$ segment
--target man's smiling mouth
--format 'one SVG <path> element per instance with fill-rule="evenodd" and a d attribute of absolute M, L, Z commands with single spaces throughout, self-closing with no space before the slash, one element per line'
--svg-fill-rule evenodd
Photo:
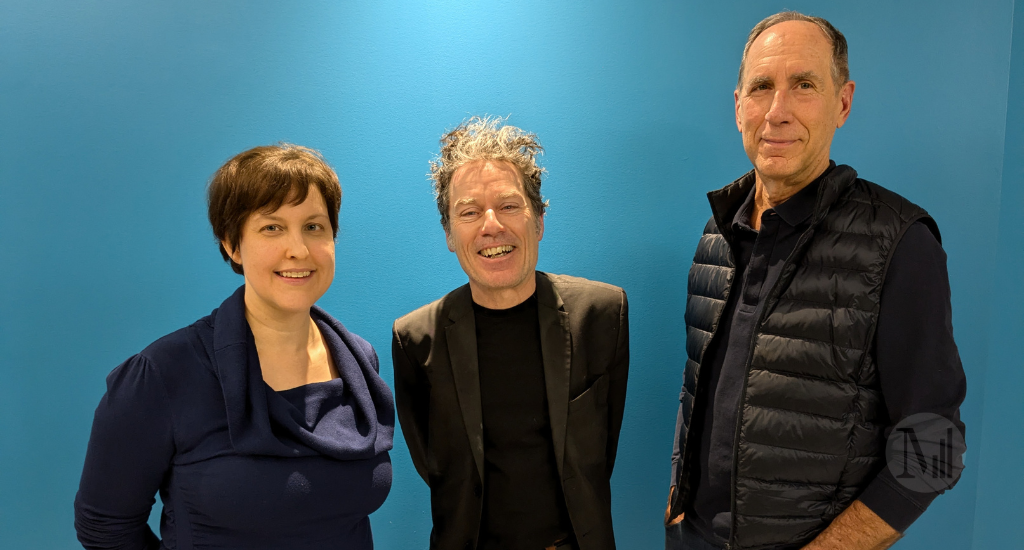
<path fill-rule="evenodd" d="M 509 245 L 501 245 L 499 246 L 491 247 L 480 250 L 478 254 L 488 258 L 495 258 L 503 256 L 511 252 L 515 249 L 515 246 Z"/>

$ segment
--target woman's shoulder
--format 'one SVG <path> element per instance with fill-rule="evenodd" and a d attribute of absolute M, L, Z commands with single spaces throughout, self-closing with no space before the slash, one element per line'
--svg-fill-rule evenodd
<path fill-rule="evenodd" d="M 121 366 L 136 369 L 150 370 L 152 374 L 160 377 L 167 385 L 178 386 L 193 383 L 208 374 L 215 374 L 212 359 L 213 315 L 211 314 L 187 326 L 172 332 L 154 341 Z"/>

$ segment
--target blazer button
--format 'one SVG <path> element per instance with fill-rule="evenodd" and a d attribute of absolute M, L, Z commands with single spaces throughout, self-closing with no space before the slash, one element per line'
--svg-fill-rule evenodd
<path fill-rule="evenodd" d="M 466 550 L 472 550 L 472 541 L 467 541 L 464 545 L 463 549 L 464 548 Z"/>
<path fill-rule="evenodd" d="M 482 488 L 480 484 L 475 484 L 473 489 L 475 497 L 480 497 L 482 492 Z M 467 543 L 467 549 L 469 544 L 470 543 Z"/>

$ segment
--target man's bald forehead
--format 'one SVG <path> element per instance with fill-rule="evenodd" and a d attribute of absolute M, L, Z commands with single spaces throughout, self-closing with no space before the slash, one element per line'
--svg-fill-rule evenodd
<path fill-rule="evenodd" d="M 831 47 L 831 75 L 837 89 L 849 81 L 848 48 L 845 36 L 829 22 L 823 18 L 810 16 L 794 11 L 787 11 L 774 14 L 764 19 L 754 26 L 750 32 L 742 55 L 737 82 L 737 90 L 742 86 L 747 57 L 753 44 L 764 32 L 777 25 L 787 22 L 805 22 L 815 25 L 824 36 L 827 42 Z"/>

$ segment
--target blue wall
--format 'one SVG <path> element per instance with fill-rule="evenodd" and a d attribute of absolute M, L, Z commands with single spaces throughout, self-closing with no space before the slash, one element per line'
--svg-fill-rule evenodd
<path fill-rule="evenodd" d="M 980 443 L 974 549 L 1000 548 L 1008 541 L 1015 541 L 1018 548 L 1024 547 L 1024 442 L 1024 359 L 1019 346 L 1024 330 L 1024 201 L 1024 3 L 1017 2 L 1013 16 L 1014 28 L 1010 65 L 1005 144 L 1000 202 L 997 262 L 994 268 L 994 287 L 1000 299 L 992 307 L 989 355 L 986 374 L 976 384 L 984 384 L 983 413 L 979 429 Z"/>
<path fill-rule="evenodd" d="M 547 149 L 545 193 L 551 201 L 539 268 L 623 285 L 631 297 L 633 355 L 628 402 L 613 486 L 617 539 L 624 550 L 658 548 L 668 481 L 669 454 L 682 365 L 684 282 L 697 237 L 709 213 L 704 194 L 750 169 L 733 122 L 732 91 L 745 33 L 760 18 L 786 7 L 828 17 L 845 33 L 851 44 L 851 70 L 858 85 L 851 119 L 836 137 L 832 157 L 928 208 L 941 226 L 949 259 L 956 336 L 970 384 L 962 415 L 968 427 L 967 469 L 958 487 L 939 499 L 897 546 L 906 549 L 1005 547 L 1023 541 L 1022 411 L 1021 340 L 1024 194 L 1024 25 L 1013 0 L 975 1 L 967 11 L 951 0 L 903 2 L 742 1 L 712 6 L 705 2 L 382 1 L 368 2 L 209 2 L 143 3 L 123 1 L 5 0 L 0 10 L 0 248 L 6 282 L 0 288 L 0 548 L 75 548 L 71 509 L 93 413 L 110 369 L 154 339 L 208 313 L 242 281 L 220 260 L 204 215 L 204 184 L 226 158 L 250 146 L 283 140 L 317 147 L 338 170 L 344 189 L 336 281 L 320 304 L 381 351 L 387 381 L 391 320 L 466 281 L 444 243 L 425 173 L 441 132 L 471 114 L 511 114 L 510 122 L 538 133 Z M 372 520 L 379 549 L 424 547 L 429 528 L 427 492 L 398 437 L 393 493 Z"/>

